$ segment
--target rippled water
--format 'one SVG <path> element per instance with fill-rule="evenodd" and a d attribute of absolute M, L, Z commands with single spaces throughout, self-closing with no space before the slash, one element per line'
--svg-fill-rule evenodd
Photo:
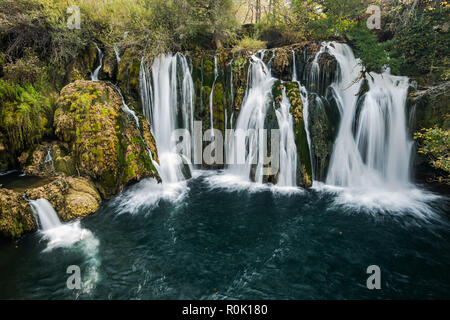
<path fill-rule="evenodd" d="M 203 172 L 186 184 L 163 189 L 148 179 L 129 189 L 117 198 L 105 203 L 97 213 L 81 222 L 82 227 L 93 235 L 72 245 L 47 250 L 48 240 L 40 233 L 29 235 L 14 244 L 6 243 L 0 245 L 0 298 L 67 299 L 283 299 L 450 298 L 450 237 L 448 201 L 416 190 L 405 191 L 388 197 L 389 192 L 371 195 L 331 189 L 317 184 L 315 190 L 307 191 L 252 185 L 236 182 L 232 177 Z M 90 282 L 81 290 L 67 290 L 66 285 L 68 265 L 80 265 L 83 282 Z M 382 290 L 369 291 L 366 286 L 368 265 L 379 265 L 381 269 Z M 415 198 L 418 206 L 406 205 Z"/>

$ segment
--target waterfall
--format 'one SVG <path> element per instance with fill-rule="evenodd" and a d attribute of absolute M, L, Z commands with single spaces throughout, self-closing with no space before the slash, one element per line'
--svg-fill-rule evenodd
<path fill-rule="evenodd" d="M 331 86 L 332 92 L 341 113 L 341 122 L 331 158 L 326 183 L 332 185 L 359 188 L 376 188 L 388 186 L 395 187 L 407 186 L 409 182 L 409 174 L 410 160 L 413 142 L 408 136 L 406 113 L 405 109 L 409 79 L 405 77 L 393 76 L 387 71 L 381 74 L 372 73 L 367 77 L 368 91 L 358 99 L 361 86 L 353 83 L 360 75 L 362 70 L 350 47 L 344 44 L 332 42 L 323 44 L 323 48 L 336 58 L 339 65 L 337 79 Z"/>
<path fill-rule="evenodd" d="M 113 47 L 115 53 L 117 64 L 117 68 L 119 67 L 121 58 L 120 56 L 120 52 L 118 46 L 115 44 Z"/>
<path fill-rule="evenodd" d="M 311 139 L 310 135 L 309 124 L 309 98 L 307 89 L 298 80 L 297 70 L 296 63 L 296 55 L 294 50 L 292 50 L 293 54 L 293 64 L 292 81 L 298 84 L 301 96 L 303 112 L 303 116 L 304 126 L 306 133 L 309 150 L 310 156 L 311 166 L 314 165 L 312 153 Z M 312 178 L 314 181 L 314 169 L 312 166 Z"/>
<path fill-rule="evenodd" d="M 276 79 L 272 77 L 270 70 L 262 60 L 266 51 L 262 51 L 257 55 L 253 55 L 251 58 L 248 75 L 247 88 L 243 103 L 236 121 L 236 132 L 235 136 L 230 138 L 227 151 L 227 160 L 231 161 L 235 164 L 229 166 L 229 172 L 246 180 L 250 179 L 252 165 L 256 165 L 255 178 L 255 182 L 262 183 L 263 179 L 263 152 L 261 144 L 264 143 L 259 130 L 264 129 L 264 125 L 267 109 L 271 100 L 271 93 L 272 87 Z M 240 133 L 246 134 L 248 136 L 243 140 Z"/>
<path fill-rule="evenodd" d="M 141 63 L 140 78 L 140 89 L 145 118 L 150 122 L 157 146 L 160 162 L 159 171 L 162 181 L 169 183 L 182 181 L 186 178 L 182 171 L 183 161 L 189 166 L 191 166 L 190 159 L 187 159 L 177 152 L 176 147 L 176 141 L 172 141 L 172 135 L 175 129 L 179 129 L 181 123 L 184 129 L 189 130 L 192 137 L 193 131 L 194 107 L 194 88 L 191 73 L 186 58 L 182 54 L 178 53 L 174 55 L 171 54 L 158 56 L 154 61 L 150 72 L 146 67 L 144 62 Z"/>
<path fill-rule="evenodd" d="M 91 73 L 91 80 L 94 81 L 99 81 L 98 75 L 103 63 L 103 53 L 95 42 L 94 43 L 95 47 L 96 47 L 98 52 L 99 64 L 97 68 L 95 69 L 93 73 Z"/>
<path fill-rule="evenodd" d="M 38 219 L 38 224 L 43 231 L 49 230 L 55 228 L 62 226 L 57 214 L 49 202 L 45 199 L 39 199 L 37 200 L 29 201 L 31 207 L 34 213 Z"/>
<path fill-rule="evenodd" d="M 130 109 L 126 103 L 124 98 L 119 87 L 118 86 L 113 84 L 113 88 L 114 87 L 121 98 L 122 104 L 122 110 L 134 119 L 137 128 L 139 129 L 140 127 L 139 119 L 134 111 Z"/>
<path fill-rule="evenodd" d="M 218 76 L 218 60 L 217 53 L 214 57 L 214 80 L 211 89 L 209 101 L 210 117 L 210 129 L 212 130 L 211 135 L 214 136 L 213 115 L 213 104 L 214 90 L 215 86 Z"/>
<path fill-rule="evenodd" d="M 99 268 L 101 264 L 101 260 L 99 254 L 99 241 L 90 230 L 82 228 L 79 220 L 68 223 L 61 223 L 57 214 L 49 202 L 45 199 L 40 199 L 36 200 L 30 200 L 29 203 L 33 212 L 37 218 L 40 229 L 43 239 L 48 241 L 46 247 L 42 252 L 48 252 L 58 248 L 70 248 L 70 250 L 75 250 L 82 254 L 84 258 L 82 264 L 84 268 L 85 272 L 82 283 L 82 293 L 89 293 L 94 289 L 100 277 Z"/>
<path fill-rule="evenodd" d="M 47 152 L 46 157 L 44 161 L 44 163 L 53 163 L 53 160 L 51 154 L 51 148 L 49 148 Z"/>
<path fill-rule="evenodd" d="M 280 104 L 280 108 L 276 110 L 276 114 L 280 130 L 280 166 L 277 185 L 286 187 L 291 186 L 296 186 L 297 151 L 297 148 L 295 143 L 293 117 L 290 112 L 291 105 L 287 97 L 285 88 L 283 88 L 282 100 Z"/>

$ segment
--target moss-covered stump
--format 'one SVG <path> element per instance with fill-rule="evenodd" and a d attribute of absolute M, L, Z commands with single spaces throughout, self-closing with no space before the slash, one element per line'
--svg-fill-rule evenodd
<path fill-rule="evenodd" d="M 25 195 L 29 200 L 47 199 L 60 217 L 62 221 L 68 221 L 79 218 L 83 218 L 96 212 L 100 206 L 101 200 L 100 195 L 96 189 L 94 184 L 85 178 L 62 177 L 44 186 L 26 191 Z"/>
<path fill-rule="evenodd" d="M 37 227 L 33 215 L 31 208 L 25 199 L 20 194 L 10 190 L 0 188 L 0 235 L 9 238 L 19 238 L 26 232 L 34 231 Z"/>
<path fill-rule="evenodd" d="M 71 155 L 74 159 L 76 172 L 80 175 L 88 177 L 92 179 L 104 198 L 109 198 L 119 192 L 123 187 L 132 182 L 138 181 L 143 178 L 152 177 L 158 178 L 158 174 L 146 149 L 155 150 L 154 144 L 149 146 L 142 140 L 140 132 L 133 119 L 129 119 L 126 113 L 122 112 L 122 102 L 120 97 L 113 87 L 107 83 L 87 81 L 76 81 L 63 88 L 61 92 L 58 108 L 55 112 L 55 132 L 59 139 L 67 144 Z M 147 131 L 147 136 L 152 134 Z"/>

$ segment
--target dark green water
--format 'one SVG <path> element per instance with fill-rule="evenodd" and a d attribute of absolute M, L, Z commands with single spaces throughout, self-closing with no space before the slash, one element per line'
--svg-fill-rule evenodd
<path fill-rule="evenodd" d="M 157 201 L 156 187 L 148 181 L 135 186 L 118 198 L 105 203 L 97 213 L 81 222 L 81 227 L 91 230 L 92 236 L 74 245 L 42 252 L 48 245 L 41 233 L 32 234 L 13 244 L 3 243 L 0 247 L 0 298 L 63 299 L 321 299 L 369 299 L 450 298 L 450 235 L 448 202 L 441 198 L 427 203 L 430 214 L 427 219 L 409 210 L 370 210 L 336 203 L 338 196 L 319 190 L 289 194 L 283 194 L 266 188 L 257 190 L 212 188 L 206 175 L 189 181 L 187 191 L 178 200 L 163 198 Z M 83 281 L 91 281 L 83 290 L 70 290 L 66 288 L 66 270 L 69 265 L 80 265 Z M 368 265 L 378 265 L 381 269 L 382 290 L 369 291 L 366 286 Z"/>

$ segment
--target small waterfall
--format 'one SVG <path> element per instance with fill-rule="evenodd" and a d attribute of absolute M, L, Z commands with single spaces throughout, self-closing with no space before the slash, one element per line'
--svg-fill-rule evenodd
<path fill-rule="evenodd" d="M 371 73 L 367 78 L 368 90 L 364 95 L 358 98 L 361 86 L 353 83 L 361 74 L 362 69 L 349 46 L 333 42 L 322 45 L 329 53 L 335 57 L 339 65 L 338 71 L 339 75 L 331 87 L 341 113 L 341 122 L 331 159 L 326 182 L 331 185 L 360 188 L 395 187 L 407 186 L 409 182 L 409 175 L 410 159 L 413 142 L 408 136 L 406 113 L 405 109 L 409 79 L 405 77 L 393 76 L 387 71 L 382 74 Z"/>
<path fill-rule="evenodd" d="M 115 44 L 113 47 L 113 49 L 115 53 L 117 64 L 117 68 L 119 67 L 121 59 L 120 55 L 120 51 L 117 45 Z"/>
<path fill-rule="evenodd" d="M 40 199 L 36 200 L 29 201 L 31 207 L 34 213 L 38 219 L 38 224 L 41 230 L 45 231 L 62 226 L 62 224 L 59 219 L 56 212 L 51 205 L 46 199 Z"/>
<path fill-rule="evenodd" d="M 113 88 L 114 87 L 121 98 L 122 102 L 122 110 L 134 119 L 137 128 L 139 129 L 140 127 L 139 119 L 134 111 L 130 109 L 126 103 L 124 98 L 119 87 L 118 86 L 113 84 Z"/>
<path fill-rule="evenodd" d="M 326 52 L 326 48 L 322 45 L 319 50 L 314 57 L 311 67 L 310 73 L 309 73 L 307 81 L 308 90 L 320 93 L 321 86 L 321 82 L 319 78 L 320 76 L 320 66 L 318 60 L 323 53 Z"/>
<path fill-rule="evenodd" d="M 212 136 L 214 136 L 214 133 L 213 128 L 214 130 L 213 121 L 213 104 L 214 90 L 215 86 L 218 76 L 218 60 L 217 53 L 214 57 L 214 80 L 212 85 L 211 90 L 209 101 L 210 117 L 210 128 L 212 131 Z"/>
<path fill-rule="evenodd" d="M 297 151 L 297 148 L 295 143 L 293 117 L 290 112 L 291 105 L 287 97 L 285 87 L 283 90 L 282 100 L 280 104 L 280 108 L 276 110 L 276 114 L 280 130 L 280 168 L 278 176 L 278 181 L 277 185 L 287 187 L 296 186 Z"/>
<path fill-rule="evenodd" d="M 147 119 L 151 124 L 152 129 L 156 142 L 160 161 L 159 172 L 163 182 L 171 183 L 185 180 L 185 176 L 182 169 L 184 161 L 190 168 L 191 164 L 190 159 L 187 159 L 177 152 L 176 147 L 176 141 L 172 141 L 172 135 L 175 129 L 180 128 L 180 124 L 190 131 L 192 137 L 193 131 L 194 105 L 194 88 L 191 73 L 186 58 L 182 54 L 178 53 L 174 55 L 169 54 L 157 57 L 154 61 L 150 72 L 146 67 L 144 62 L 141 63 L 140 80 L 140 85 L 141 99 L 143 104 L 144 114 Z"/>
<path fill-rule="evenodd" d="M 262 60 L 266 51 L 263 51 L 251 57 L 248 75 L 247 88 L 243 103 L 236 121 L 236 135 L 230 138 L 227 151 L 227 159 L 235 164 L 229 166 L 228 170 L 231 174 L 250 180 L 252 166 L 256 164 L 255 178 L 255 182 L 262 183 L 263 179 L 263 175 L 264 155 L 261 146 L 264 142 L 261 136 L 260 129 L 264 129 L 264 125 L 267 109 L 271 100 L 271 93 L 272 87 L 276 79 L 272 77 L 270 70 Z M 245 139 L 240 138 L 239 132 L 248 135 Z"/>
<path fill-rule="evenodd" d="M 93 73 L 91 73 L 91 80 L 94 81 L 99 81 L 98 74 L 99 76 L 99 72 L 102 67 L 103 61 L 103 53 L 95 42 L 94 43 L 95 47 L 96 46 L 98 52 L 99 64 L 97 68 L 95 69 Z"/>
<path fill-rule="evenodd" d="M 51 148 L 49 148 L 47 152 L 46 157 L 44 161 L 45 165 L 47 163 L 53 163 L 53 160 L 51 154 Z"/>
<path fill-rule="evenodd" d="M 43 239 L 48 240 L 47 245 L 43 252 L 48 252 L 58 248 L 69 248 L 77 251 L 71 253 L 81 253 L 84 259 L 82 264 L 85 269 L 85 275 L 82 282 L 82 293 L 89 293 L 95 288 L 96 284 L 100 278 L 99 269 L 101 262 L 99 255 L 99 240 L 94 236 L 90 230 L 82 228 L 79 220 L 68 223 L 61 223 L 57 214 L 49 202 L 45 199 L 39 199 L 37 200 L 30 200 L 29 203 L 38 221 L 39 228 L 42 234 Z"/>

